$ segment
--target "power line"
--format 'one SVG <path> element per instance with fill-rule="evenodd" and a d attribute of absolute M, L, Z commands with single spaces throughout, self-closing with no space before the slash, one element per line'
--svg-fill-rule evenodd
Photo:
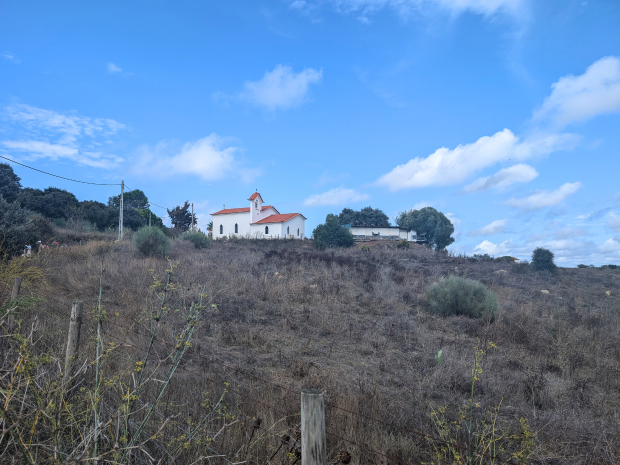
<path fill-rule="evenodd" d="M 149 205 L 152 205 L 161 208 L 165 210 L 169 210 L 167 208 L 156 204 L 150 201 L 149 200 Z M 128 192 L 131 191 L 135 190 L 133 189 L 131 189 L 125 182 L 125 187 L 127 188 Z"/>
<path fill-rule="evenodd" d="M 73 179 L 57 175 L 47 172 L 38 169 L 21 163 L 6 157 L 0 155 L 0 157 L 6 160 L 24 167 L 55 177 L 75 182 L 92 185 L 107 186 L 120 186 L 120 183 L 96 183 L 78 180 Z M 150 202 L 148 204 L 167 210 L 167 208 Z M 130 190 L 134 189 L 130 189 L 125 183 L 125 186 Z M 166 218 L 166 216 L 160 218 Z"/>
<path fill-rule="evenodd" d="M 22 166 L 48 175 L 67 180 L 75 182 L 93 185 L 108 186 L 120 186 L 120 184 L 106 184 L 89 182 L 77 180 L 57 175 L 43 171 L 21 163 L 15 161 L 9 158 L 0 155 L 0 157 L 11 162 Z"/>

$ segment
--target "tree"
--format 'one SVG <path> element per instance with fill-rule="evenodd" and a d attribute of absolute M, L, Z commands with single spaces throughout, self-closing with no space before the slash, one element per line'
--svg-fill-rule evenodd
<path fill-rule="evenodd" d="M 130 191 L 124 192 L 123 197 L 123 204 L 125 209 L 129 207 L 137 209 L 148 209 L 150 205 L 149 201 L 147 197 L 142 190 L 137 189 Z M 120 194 L 116 196 L 109 197 L 108 205 L 117 209 L 121 208 L 120 207 Z"/>
<path fill-rule="evenodd" d="M 16 200 L 21 188 L 20 179 L 14 172 L 11 166 L 5 163 L 0 163 L 0 194 L 9 204 Z"/>
<path fill-rule="evenodd" d="M 328 214 L 325 223 L 317 226 L 313 232 L 314 242 L 317 248 L 321 249 L 339 247 L 351 247 L 354 243 L 353 236 L 349 230 L 341 226 L 339 221 L 339 217 L 332 214 Z"/>
<path fill-rule="evenodd" d="M 7 253 L 11 256 L 19 254 L 24 251 L 26 244 L 35 247 L 38 240 L 47 241 L 51 236 L 52 232 L 52 228 L 49 220 L 33 213 L 26 209 L 21 208 L 18 202 L 9 203 L 5 201 L 3 197 L 0 197 L 0 257 Z"/>
<path fill-rule="evenodd" d="M 557 271 L 557 267 L 554 262 L 554 254 L 549 250 L 541 247 L 537 247 L 532 254 L 532 258 L 531 262 L 535 270 L 540 271 L 548 271 L 553 273 Z"/>
<path fill-rule="evenodd" d="M 101 202 L 95 201 L 80 201 L 80 207 L 83 211 L 85 220 L 95 225 L 97 229 L 102 230 L 111 227 L 115 227 L 118 225 L 119 215 L 119 210 L 112 207 L 108 206 Z"/>
<path fill-rule="evenodd" d="M 163 230 L 164 230 L 165 226 L 163 223 L 162 219 L 159 217 L 148 208 L 144 209 L 138 209 L 138 210 L 145 220 L 147 225 L 149 224 L 149 218 L 150 216 L 150 220 L 151 226 L 155 226 Z"/>
<path fill-rule="evenodd" d="M 171 210 L 167 210 L 172 223 L 174 228 L 182 232 L 188 231 L 192 223 L 192 215 L 189 211 L 190 205 L 188 201 L 186 201 L 183 206 L 177 206 Z M 194 214 L 194 223 L 195 225 L 198 219 Z"/>
<path fill-rule="evenodd" d="M 389 218 L 381 209 L 374 209 L 369 206 L 357 211 L 347 208 L 343 209 L 338 218 L 341 225 L 346 224 L 351 224 L 355 226 L 364 226 L 385 227 L 390 226 Z"/>
<path fill-rule="evenodd" d="M 429 246 L 436 250 L 442 250 L 449 245 L 453 243 L 455 239 L 451 236 L 454 231 L 454 227 L 449 219 L 442 213 L 431 207 L 425 207 L 419 210 L 411 210 L 400 213 L 396 219 L 396 222 L 399 227 L 409 230 L 415 230 L 418 235 L 425 234 L 427 241 L 428 239 Z"/>
<path fill-rule="evenodd" d="M 67 218 L 67 213 L 72 207 L 79 208 L 79 202 L 73 193 L 54 187 L 49 187 L 44 190 L 29 188 L 25 188 L 20 191 L 17 200 L 22 207 L 40 214 L 45 217 L 54 219 Z"/>
<path fill-rule="evenodd" d="M 128 207 L 123 209 L 123 226 L 132 230 L 136 231 L 146 225 L 148 221 L 144 217 L 137 208 Z M 118 222 L 118 209 L 116 218 Z"/>

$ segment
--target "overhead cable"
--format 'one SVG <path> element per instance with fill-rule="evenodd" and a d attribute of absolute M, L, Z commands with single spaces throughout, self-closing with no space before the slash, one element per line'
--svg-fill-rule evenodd
<path fill-rule="evenodd" d="M 118 183 L 113 184 L 111 183 L 106 184 L 102 183 L 96 183 L 77 180 L 57 175 L 47 172 L 38 169 L 21 163 L 15 161 L 11 159 L 0 155 L 0 157 L 7 160 L 11 162 L 22 166 L 48 175 L 67 180 L 75 182 L 93 185 L 106 186 L 119 186 L 122 184 Z"/>

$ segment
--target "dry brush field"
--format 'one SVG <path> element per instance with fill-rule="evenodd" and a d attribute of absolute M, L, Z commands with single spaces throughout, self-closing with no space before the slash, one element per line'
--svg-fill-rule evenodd
<path fill-rule="evenodd" d="M 51 251 L 29 261 L 44 270 L 47 283 L 27 283 L 22 292 L 39 295 L 43 300 L 19 316 L 23 334 L 35 328 L 38 347 L 62 360 L 72 300 L 83 300 L 86 314 L 82 334 L 81 359 L 94 360 L 95 317 L 102 259 L 104 264 L 102 295 L 104 342 L 113 346 L 103 370 L 111 380 L 116 372 L 130 372 L 148 344 L 147 322 L 154 275 L 163 280 L 170 263 L 175 264 L 173 282 L 188 301 L 202 294 L 210 302 L 158 411 L 162 418 L 176 415 L 170 424 L 196 421 L 207 390 L 212 400 L 228 389 L 224 402 L 227 414 L 209 425 L 218 436 L 209 439 L 210 448 L 234 460 L 264 464 L 279 443 L 265 431 L 254 436 L 245 416 L 260 418 L 266 428 L 279 435 L 292 433 L 299 421 L 299 389 L 307 387 L 324 389 L 328 400 L 327 431 L 396 459 L 392 460 L 328 435 L 330 461 L 339 450 L 349 450 L 355 464 L 440 462 L 434 444 L 401 428 L 441 435 L 438 417 L 457 422 L 470 401 L 472 373 L 478 347 L 481 373 L 475 384 L 475 422 L 482 424 L 486 413 L 500 405 L 497 421 L 517 432 L 522 418 L 536 436 L 528 464 L 620 464 L 620 275 L 608 269 L 560 269 L 556 275 L 533 272 L 528 265 L 467 259 L 432 252 L 421 246 L 398 250 L 391 244 L 379 244 L 367 251 L 358 246 L 348 250 L 316 251 L 309 241 L 233 241 L 213 243 L 209 249 L 197 250 L 188 242 L 174 241 L 170 261 L 139 257 L 129 242 L 113 245 L 97 242 Z M 501 315 L 490 322 L 461 317 L 438 318 L 425 312 L 424 291 L 432 283 L 452 274 L 478 280 L 499 295 Z M 170 309 L 151 355 L 166 367 L 166 349 L 172 348 L 185 323 L 183 312 Z M 87 382 L 94 368 L 88 362 L 82 375 Z M 188 453 L 180 464 L 197 460 Z M 289 459 L 284 455 L 271 463 L 284 463 Z M 175 440 L 171 431 L 161 442 Z M 0 290 L 5 301 L 10 288 Z"/>

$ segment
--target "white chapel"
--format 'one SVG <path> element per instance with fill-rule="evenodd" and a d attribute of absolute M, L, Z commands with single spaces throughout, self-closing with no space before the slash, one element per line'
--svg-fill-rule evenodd
<path fill-rule="evenodd" d="M 265 205 L 260 194 L 256 192 L 249 197 L 250 207 L 223 209 L 211 214 L 213 219 L 213 239 L 221 239 L 231 237 L 242 237 L 264 239 L 277 239 L 281 238 L 296 239 L 303 239 L 305 235 L 305 217 L 299 213 L 279 213 L 273 206 Z"/>

